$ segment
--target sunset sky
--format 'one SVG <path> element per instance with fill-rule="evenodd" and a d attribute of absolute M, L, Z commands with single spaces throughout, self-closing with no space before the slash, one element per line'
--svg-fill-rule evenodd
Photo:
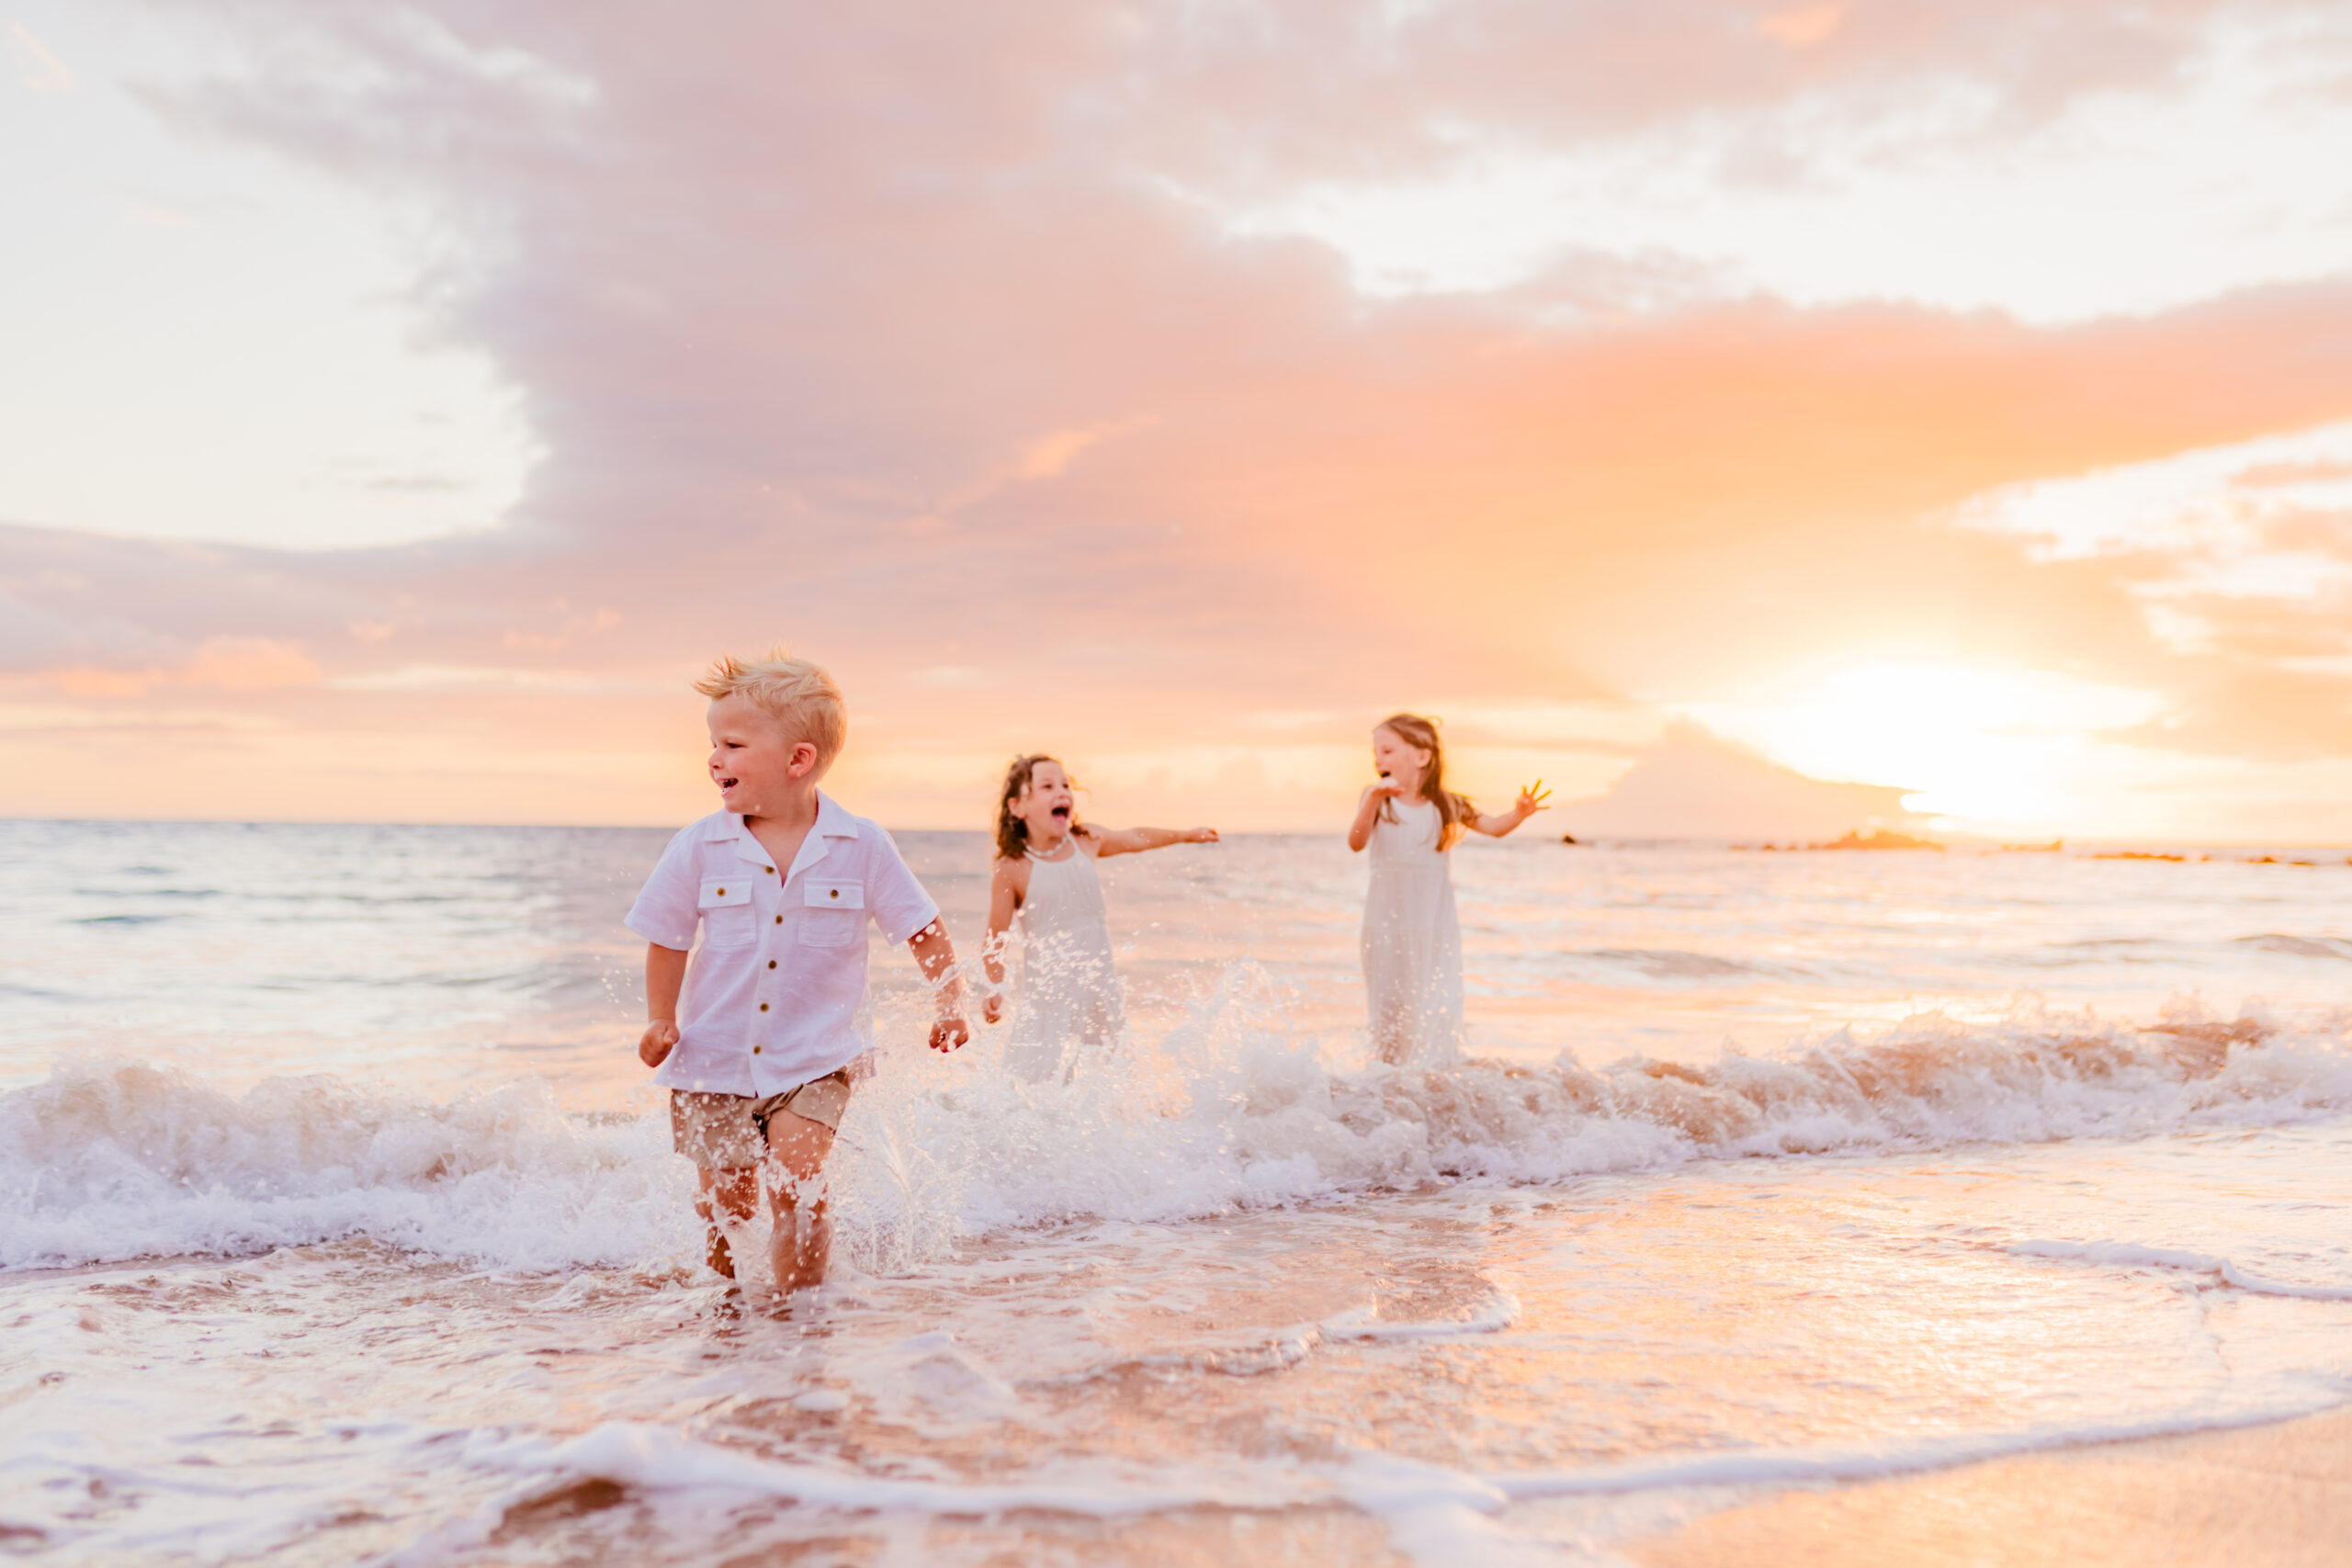
<path fill-rule="evenodd" d="M 714 653 L 785 640 L 831 665 L 852 697 L 852 741 L 832 792 L 893 827 L 978 826 L 1006 756 L 1050 749 L 1072 761 L 1103 818 L 1338 829 L 1366 772 L 1365 730 L 1400 705 L 1443 715 L 1463 784 L 1494 797 L 1540 773 L 1568 801 L 1721 742 L 1818 779 L 1901 788 L 1918 820 L 1991 837 L 2352 840 L 2352 7 L 2335 4 L 1467 0 L 617 5 L 591 0 L 7 1 L 0 6 L 0 814 L 44 816 L 673 823 L 711 808 L 693 675 Z"/>

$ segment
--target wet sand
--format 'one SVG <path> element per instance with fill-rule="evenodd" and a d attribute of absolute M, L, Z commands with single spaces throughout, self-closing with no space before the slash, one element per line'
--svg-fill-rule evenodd
<path fill-rule="evenodd" d="M 1651 1568 L 2178 1568 L 2191 1564 L 2259 1564 L 2263 1568 L 2339 1568 L 2352 1561 L 2352 1406 L 2276 1425 L 2015 1457 L 1929 1474 L 1784 1496 L 1706 1517 L 1672 1535 L 1632 1547 L 1625 1555 Z"/>

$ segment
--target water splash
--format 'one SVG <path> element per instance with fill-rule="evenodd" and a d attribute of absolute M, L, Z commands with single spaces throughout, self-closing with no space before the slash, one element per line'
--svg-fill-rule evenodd
<path fill-rule="evenodd" d="M 2282 1125 L 2352 1109 L 2352 1058 L 2340 1019 L 2211 1021 L 2181 1010 L 2145 1028 L 2029 1012 L 1991 1026 L 1922 1015 L 1869 1039 L 1846 1032 L 1775 1055 L 1727 1055 L 1704 1067 L 1633 1058 L 1591 1069 L 1568 1051 L 1541 1068 L 1477 1060 L 1444 1071 L 1361 1067 L 1289 1023 L 1268 977 L 1249 964 L 1233 965 L 1183 1021 L 1149 1044 L 1087 1055 L 1070 1083 L 1022 1083 L 1003 1069 L 995 1036 L 948 1060 L 908 1051 L 859 1089 L 832 1166 L 843 1259 L 873 1274 L 903 1270 L 989 1230 L 1102 1218 L 1155 1222 L 1368 1190 L 1463 1181 L 1544 1182 L 1713 1158 L 1803 1158 L 1832 1154 L 2142 1135 L 2200 1125 Z M 328 1075 L 271 1079 L 237 1097 L 185 1074 L 138 1064 L 61 1063 L 45 1083 L 0 1095 L 0 1266 L 23 1269 L 170 1254 L 232 1255 L 346 1235 L 514 1269 L 686 1266 L 699 1254 L 688 1167 L 670 1154 L 663 1114 L 567 1114 L 536 1080 L 442 1103 Z"/>

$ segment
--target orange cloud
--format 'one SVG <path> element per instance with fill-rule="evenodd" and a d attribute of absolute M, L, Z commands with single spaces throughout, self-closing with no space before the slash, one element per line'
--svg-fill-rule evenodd
<path fill-rule="evenodd" d="M 490 0 L 448 30 L 596 90 L 534 98 L 357 8 L 264 8 L 351 70 L 228 81 L 176 107 L 373 186 L 421 192 L 485 236 L 473 270 L 447 274 L 442 322 L 521 389 L 544 457 L 506 528 L 393 551 L 174 550 L 30 528 L 0 529 L 6 669 L 74 674 L 87 715 L 237 701 L 293 734 L 335 735 L 383 776 L 217 737 L 188 765 L 228 810 L 662 818 L 700 804 L 691 671 L 714 651 L 788 638 L 835 664 L 854 695 L 853 749 L 840 779 L 923 820 L 975 820 L 995 758 L 1035 747 L 1092 753 L 1136 799 L 1223 802 L 1239 823 L 1298 825 L 1345 787 L 1368 718 L 1405 703 L 1634 716 L 1644 724 L 1773 670 L 1989 661 L 2159 694 L 2166 710 L 2135 742 L 2245 763 L 2299 734 L 2313 755 L 2351 756 L 2337 675 L 2293 663 L 2325 655 L 2346 613 L 2328 601 L 2266 643 L 2240 604 L 2201 649 L 2168 637 L 2143 585 L 2195 567 L 2177 547 L 2058 558 L 1951 514 L 1987 491 L 2352 416 L 2351 280 L 2250 290 L 2177 311 L 2062 328 L 1880 302 L 1826 309 L 1712 294 L 1686 259 L 1571 256 L 1511 291 L 1381 302 L 1356 295 L 1344 259 L 1309 241 L 1236 237 L 1197 196 L 1442 164 L 1449 122 L 1555 145 L 1842 85 L 1886 96 L 1949 75 L 2034 116 L 2090 91 L 2167 80 L 2211 9 L 1917 6 L 1434 6 L 1372 39 L 1355 8 L 1285 6 L 1228 30 L 1197 9 L 881 6 L 812 28 L 783 12 L 745 13 L 710 40 L 650 51 L 628 10 Z M 1604 784 L 1635 741 L 1596 716 L 1583 732 L 1482 735 L 1476 746 Z M 153 671 L 213 671 L 204 694 Z M 547 758 L 578 794 L 543 793 Z"/>
<path fill-rule="evenodd" d="M 322 674 L 318 664 L 299 648 L 266 637 L 245 636 L 217 636 L 207 639 L 197 650 L 194 660 L 175 677 L 184 684 L 247 691 L 311 684 Z"/>
<path fill-rule="evenodd" d="M 1842 6 L 1833 5 L 1822 5 L 1767 15 L 1759 18 L 1756 24 L 1758 31 L 1791 48 L 1801 48 L 1822 41 L 1837 31 L 1843 17 Z"/>
<path fill-rule="evenodd" d="M 177 688 L 254 692 L 312 684 L 321 677 L 320 666 L 299 648 L 266 637 L 217 636 L 206 639 L 187 661 L 172 668 L 113 669 L 90 665 L 71 665 L 46 671 L 46 682 L 72 696 L 89 698 L 142 698 L 160 689 Z"/>

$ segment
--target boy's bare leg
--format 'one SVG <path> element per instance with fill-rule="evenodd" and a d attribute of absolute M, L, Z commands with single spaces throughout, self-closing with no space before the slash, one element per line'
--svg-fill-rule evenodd
<path fill-rule="evenodd" d="M 695 1202 L 695 1211 L 706 1220 L 707 1243 L 707 1261 L 715 1271 L 729 1279 L 737 1277 L 725 1230 L 726 1222 L 748 1222 L 756 1215 L 759 1181 L 757 1166 L 737 1169 L 713 1170 L 706 1167 L 698 1169 L 699 1188 Z"/>
<path fill-rule="evenodd" d="M 788 1298 L 795 1291 L 821 1283 L 828 1266 L 831 1235 L 822 1168 L 834 1138 L 832 1128 L 778 1108 L 770 1114 L 767 1126 L 770 1156 L 770 1201 L 775 1217 L 771 1256 L 779 1296 Z"/>

